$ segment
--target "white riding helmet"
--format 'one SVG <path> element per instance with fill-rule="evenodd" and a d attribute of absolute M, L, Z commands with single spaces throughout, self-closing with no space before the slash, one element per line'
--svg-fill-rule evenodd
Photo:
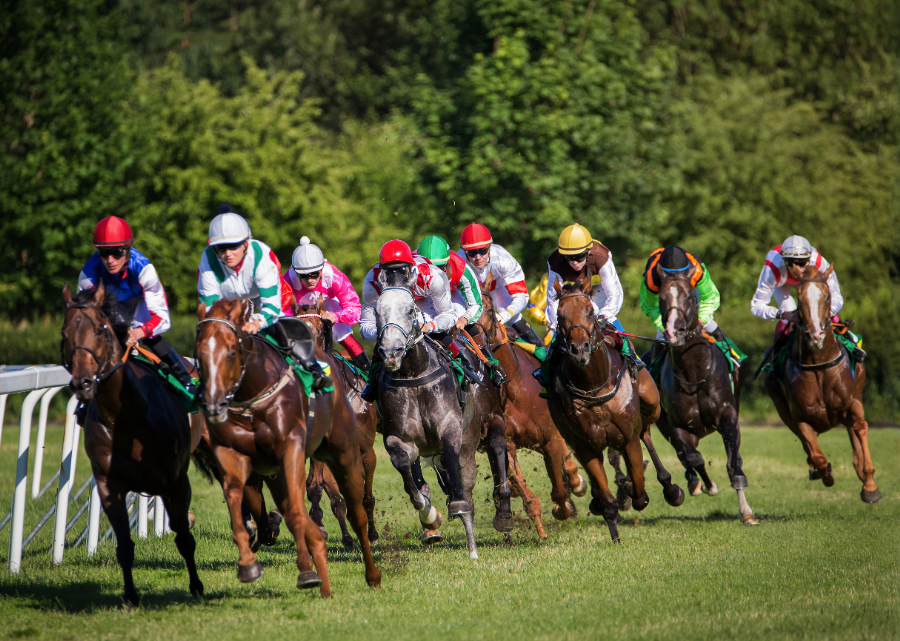
<path fill-rule="evenodd" d="M 323 253 L 316 245 L 311 244 L 309 237 L 303 236 L 300 241 L 300 245 L 295 250 L 292 256 L 292 264 L 293 268 L 297 274 L 311 273 L 319 270 L 323 267 L 325 260 Z"/>
<path fill-rule="evenodd" d="M 794 235 L 785 240 L 781 248 L 781 256 L 785 258 L 809 258 L 811 255 L 812 248 L 808 240 L 800 236 Z"/>
<path fill-rule="evenodd" d="M 247 222 L 241 215 L 231 212 L 227 212 L 218 214 L 210 223 L 208 243 L 211 246 L 222 244 L 231 244 L 240 242 L 251 238 L 251 232 Z"/>

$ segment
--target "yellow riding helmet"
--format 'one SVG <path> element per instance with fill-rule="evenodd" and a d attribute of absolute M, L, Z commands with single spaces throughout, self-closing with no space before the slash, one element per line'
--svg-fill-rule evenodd
<path fill-rule="evenodd" d="M 559 238 L 558 247 L 560 254 L 567 255 L 577 255 L 587 250 L 592 246 L 593 240 L 589 231 L 584 227 L 578 224 L 573 224 L 564 229 Z"/>

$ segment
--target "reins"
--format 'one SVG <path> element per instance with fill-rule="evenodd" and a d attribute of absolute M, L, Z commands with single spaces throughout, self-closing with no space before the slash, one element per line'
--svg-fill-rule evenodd
<path fill-rule="evenodd" d="M 98 373 L 91 378 L 97 384 L 103 382 L 125 364 L 128 353 L 127 348 L 121 361 L 105 372 L 103 371 L 112 361 L 111 355 L 113 344 L 113 340 L 117 340 L 114 335 L 107 315 L 99 306 L 80 304 L 71 306 L 66 309 L 93 309 L 99 313 L 104 323 L 101 327 L 106 337 L 106 353 L 103 363 L 93 349 L 85 345 L 75 345 L 69 353 L 66 359 L 65 344 L 68 340 L 63 327 L 61 334 L 60 348 L 63 367 L 71 374 L 71 360 L 75 352 L 80 349 L 88 352 L 99 365 Z"/>
<path fill-rule="evenodd" d="M 249 407 L 261 401 L 259 396 L 247 402 L 232 403 L 233 399 L 236 393 L 240 388 L 247 370 L 249 359 L 246 357 L 253 352 L 244 346 L 244 340 L 249 339 L 252 345 L 253 335 L 246 335 L 242 336 L 237 327 L 232 323 L 226 319 L 213 317 L 208 317 L 199 321 L 197 327 L 197 333 L 199 338 L 200 329 L 200 325 L 209 322 L 216 322 L 224 324 L 234 332 L 238 339 L 238 343 L 241 349 L 242 355 L 242 363 L 241 372 L 235 384 L 225 396 L 225 398 L 229 403 L 229 409 Z M 264 392 L 262 400 L 267 399 L 271 394 Z M 200 361 L 197 357 L 195 350 L 195 359 L 199 365 Z M 286 370 L 290 374 L 290 367 Z M 281 380 L 274 386 L 278 386 Z"/>
<path fill-rule="evenodd" d="M 832 368 L 840 364 L 844 358 L 844 353 L 839 344 L 837 344 L 838 350 L 838 355 L 833 359 L 825 363 L 813 364 L 805 364 L 799 361 L 799 358 L 795 361 L 801 371 L 815 372 Z M 798 286 L 807 283 L 821 283 L 828 286 L 827 279 L 815 277 L 807 279 L 798 280 Z M 796 322 L 795 323 L 802 333 L 808 336 L 809 334 L 804 323 Z M 830 328 L 834 334 L 834 322 L 827 322 L 825 326 L 820 329 L 826 332 Z"/>

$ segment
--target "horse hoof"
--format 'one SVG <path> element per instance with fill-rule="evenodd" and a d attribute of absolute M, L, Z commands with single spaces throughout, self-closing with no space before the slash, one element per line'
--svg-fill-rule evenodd
<path fill-rule="evenodd" d="M 467 501 L 463 500 L 457 501 L 451 501 L 449 505 L 449 518 L 456 518 L 471 512 Z"/>
<path fill-rule="evenodd" d="M 421 540 L 424 545 L 432 545 L 439 542 L 443 541 L 444 537 L 438 530 L 434 529 L 423 529 Z"/>
<path fill-rule="evenodd" d="M 685 497 L 684 491 L 676 484 L 672 484 L 665 488 L 664 489 L 664 498 L 670 506 L 677 507 L 683 504 Z"/>
<path fill-rule="evenodd" d="M 810 470 L 809 471 L 809 480 L 812 481 L 819 480 L 820 478 L 820 474 L 818 470 L 812 469 Z"/>
<path fill-rule="evenodd" d="M 708 488 L 704 485 L 701 485 L 701 491 L 712 497 L 712 496 L 716 496 L 718 492 L 716 484 L 712 481 L 711 484 Z"/>
<path fill-rule="evenodd" d="M 305 571 L 307 572 L 302 572 L 298 575 L 297 586 L 298 589 L 309 589 L 319 587 L 323 582 L 321 578 L 313 571 Z"/>
<path fill-rule="evenodd" d="M 733 489 L 745 489 L 749 487 L 746 477 L 742 475 L 735 475 L 731 480 Z"/>
<path fill-rule="evenodd" d="M 123 595 L 123 599 L 127 605 L 134 607 L 139 607 L 139 597 L 136 591 L 132 590 L 130 593 L 126 591 Z"/>
<path fill-rule="evenodd" d="M 497 512 L 493 520 L 493 526 L 496 531 L 503 533 L 512 531 L 514 527 L 514 522 L 510 512 L 500 513 L 502 512 Z"/>
<path fill-rule="evenodd" d="M 649 496 L 645 494 L 644 496 L 639 498 L 633 499 L 633 506 L 636 511 L 642 511 L 646 508 L 650 501 Z"/>
<path fill-rule="evenodd" d="M 324 527 L 320 526 L 319 527 L 320 531 L 324 540 L 328 541 L 328 533 Z"/>
<path fill-rule="evenodd" d="M 632 500 L 624 484 L 619 486 L 616 499 L 619 511 L 622 512 L 630 510 L 632 506 Z"/>
<path fill-rule="evenodd" d="M 190 594 L 194 597 L 202 597 L 204 593 L 204 587 L 202 583 L 198 580 L 196 584 L 189 585 Z"/>
<path fill-rule="evenodd" d="M 263 574 L 263 566 L 257 561 L 255 561 L 249 565 L 243 566 L 239 565 L 237 579 L 243 583 L 251 583 L 260 579 Z"/>
<path fill-rule="evenodd" d="M 760 521 L 751 514 L 743 515 L 743 525 L 759 525 Z"/>
<path fill-rule="evenodd" d="M 689 491 L 692 496 L 699 496 L 703 491 L 702 484 L 699 479 L 689 479 Z"/>
<path fill-rule="evenodd" d="M 473 551 L 469 553 L 469 556 L 470 560 L 476 560 L 479 558 L 477 552 L 478 551 Z"/>
<path fill-rule="evenodd" d="M 575 488 L 572 489 L 572 493 L 577 497 L 582 497 L 587 493 L 588 485 L 585 479 L 579 475 L 580 484 Z"/>
<path fill-rule="evenodd" d="M 599 499 L 593 498 L 589 504 L 589 509 L 590 513 L 596 516 L 603 516 L 603 509 L 604 505 Z"/>
<path fill-rule="evenodd" d="M 342 544 L 346 552 L 351 552 L 354 548 L 354 540 L 352 536 L 348 534 L 347 536 L 342 537 Z"/>
<path fill-rule="evenodd" d="M 188 520 L 189 530 L 192 530 L 196 522 L 196 518 L 194 514 L 193 513 L 189 511 L 188 514 Z"/>
<path fill-rule="evenodd" d="M 878 489 L 872 492 L 868 492 L 862 489 L 861 496 L 863 501 L 869 504 L 873 504 L 878 502 L 882 498 L 882 494 Z"/>
<path fill-rule="evenodd" d="M 368 538 L 371 545 L 373 545 L 377 543 L 379 539 L 379 534 L 374 528 L 370 528 L 368 532 Z"/>

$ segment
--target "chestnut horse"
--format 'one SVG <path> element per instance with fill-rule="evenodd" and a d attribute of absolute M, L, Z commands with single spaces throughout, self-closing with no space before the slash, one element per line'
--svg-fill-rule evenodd
<path fill-rule="evenodd" d="M 848 357 L 836 339 L 832 328 L 830 292 L 827 281 L 833 270 L 832 265 L 822 274 L 812 264 L 803 269 L 790 266 L 799 283 L 797 294 L 800 331 L 796 333 L 782 376 L 777 377 L 770 371 L 764 379 L 766 390 L 772 399 L 782 420 L 795 434 L 803 445 L 811 471 L 810 478 L 821 478 L 826 488 L 835 485 L 831 467 L 819 446 L 817 436 L 840 423 L 847 427 L 853 451 L 854 468 L 863 485 L 860 498 L 867 503 L 875 503 L 883 497 L 874 480 L 875 471 L 868 445 L 868 429 L 862 401 L 862 390 L 865 380 L 863 364 L 858 364 L 855 382 Z"/>
<path fill-rule="evenodd" d="M 736 377 L 733 385 L 726 356 L 704 335 L 698 319 L 699 301 L 688 273 L 664 275 L 659 292 L 659 305 L 669 347 L 659 375 L 659 382 L 663 411 L 657 422 L 658 429 L 675 449 L 679 459 L 685 468 L 691 494 L 697 496 L 701 490 L 713 497 L 717 492 L 716 486 L 707 473 L 704 459 L 697 448 L 700 439 L 717 431 L 723 439 L 726 455 L 726 467 L 732 486 L 737 492 L 740 514 L 745 525 L 759 524 L 747 502 L 744 491 L 748 486 L 739 451 L 741 440 L 738 412 L 740 378 Z"/>
<path fill-rule="evenodd" d="M 203 589 L 194 561 L 195 545 L 188 518 L 191 496 L 188 472 L 191 452 L 198 444 L 203 428 L 203 417 L 196 413 L 190 420 L 179 399 L 151 368 L 133 360 L 125 360 L 125 351 L 113 327 L 117 304 L 115 292 L 106 292 L 102 281 L 95 289 L 82 291 L 74 299 L 67 283 L 61 293 L 66 306 L 61 345 L 64 365 L 72 376 L 70 387 L 87 408 L 84 424 L 84 446 L 90 461 L 101 503 L 116 535 L 116 555 L 123 572 L 125 601 L 136 606 L 140 600 L 132 578 L 135 545 L 131 539 L 126 499 L 128 491 L 162 496 L 172 529 L 176 534 L 175 543 L 188 568 L 190 594 L 202 597 Z"/>
<path fill-rule="evenodd" d="M 490 293 L 494 277 L 490 273 L 481 287 L 483 308 L 478 324 L 486 337 L 486 346 L 498 360 L 505 374 L 500 396 L 503 407 L 506 427 L 507 466 L 509 481 L 514 491 L 522 500 L 526 512 L 533 522 L 540 539 L 547 539 L 542 520 L 540 501 L 528 486 L 517 457 L 517 448 L 527 448 L 541 454 L 552 486 L 553 516 L 560 521 L 571 517 L 575 509 L 569 498 L 569 488 L 577 496 L 583 496 L 587 490 L 587 483 L 578 473 L 578 468 L 551 417 L 547 399 L 540 398 L 541 385 L 531 374 L 540 367 L 540 360 L 508 340 L 505 328 L 496 318 Z M 494 474 L 495 485 L 503 482 Z"/>
<path fill-rule="evenodd" d="M 624 455 L 628 475 L 631 481 L 630 490 L 633 506 L 640 511 L 650 502 L 644 486 L 642 440 L 648 449 L 664 489 L 664 496 L 670 505 L 680 505 L 684 498 L 682 489 L 671 482 L 671 475 L 662 465 L 651 440 L 649 425 L 644 426 L 636 381 L 637 374 L 621 354 L 609 348 L 590 296 L 591 276 L 589 272 L 585 278 L 564 287 L 558 282 L 554 284 L 559 300 L 557 341 L 560 349 L 550 355 L 554 375 L 552 382 L 548 381 L 551 391 L 550 411 L 556 425 L 591 479 L 592 498 L 589 507 L 592 514 L 604 516 L 614 543 L 620 542 L 617 525 L 618 509 L 616 498 L 610 491 L 603 462 L 603 450 L 612 448 Z"/>
<path fill-rule="evenodd" d="M 217 301 L 207 310 L 203 303 L 198 308 L 199 323 L 195 348 L 214 454 L 224 480 L 223 491 L 231 514 L 233 538 L 239 549 L 238 580 L 251 583 L 261 577 L 263 570 L 249 544 L 249 537 L 241 515 L 241 504 L 245 484 L 252 471 L 265 475 L 280 474 L 283 492 L 274 497 L 297 546 L 298 589 L 318 587 L 323 598 L 331 595 L 326 562 L 326 546 L 320 530 L 309 517 L 304 501 L 306 457 L 313 456 L 328 463 L 350 507 L 350 519 L 362 546 L 366 581 L 372 587 L 380 586 L 380 572 L 375 566 L 366 532 L 366 515 L 362 505 L 362 480 L 359 467 L 355 417 L 340 389 L 340 381 L 335 381 L 336 394 L 326 394 L 317 399 L 315 416 L 311 431 L 307 429 L 308 398 L 279 350 L 261 336 L 249 335 L 241 329 L 249 318 L 252 306 L 247 299 Z M 327 360 L 325 353 L 317 352 L 316 358 Z M 314 559 L 317 572 L 312 569 Z"/>
<path fill-rule="evenodd" d="M 334 378 L 340 377 L 348 399 L 355 414 L 358 431 L 360 458 L 364 480 L 363 503 L 368 517 L 368 536 L 371 543 L 377 542 L 379 536 L 375 526 L 373 483 L 377 459 L 373 448 L 378 420 L 375 405 L 364 400 L 360 393 L 366 382 L 345 362 L 335 358 L 336 371 L 332 371 Z M 307 481 L 307 494 L 312 506 L 310 510 L 311 517 L 323 530 L 322 511 L 319 505 L 324 490 L 330 499 L 332 511 L 337 519 L 342 532 L 342 541 L 346 549 L 352 547 L 352 540 L 349 536 L 345 520 L 346 506 L 332 474 L 323 463 L 312 461 Z M 332 324 L 321 317 L 322 295 L 315 305 L 294 306 L 295 316 L 307 324 L 313 335 L 316 345 L 327 354 L 332 353 Z"/>

